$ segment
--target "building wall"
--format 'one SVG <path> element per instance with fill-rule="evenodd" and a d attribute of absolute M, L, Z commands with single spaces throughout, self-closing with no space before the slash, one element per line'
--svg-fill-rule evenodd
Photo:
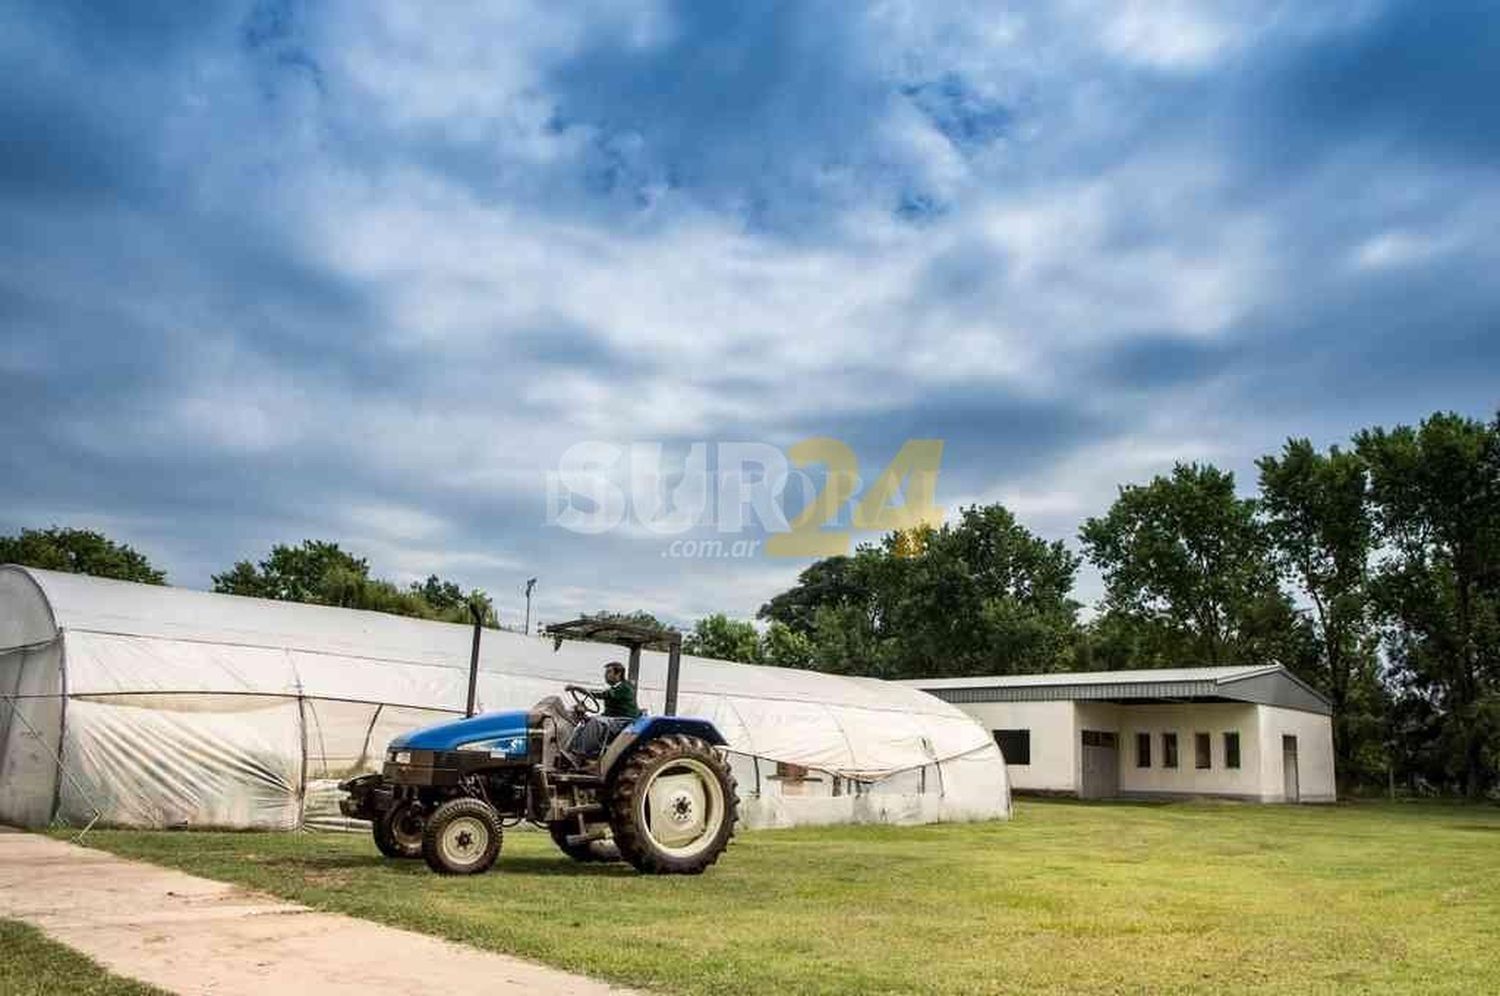
<path fill-rule="evenodd" d="M 1123 795 L 1169 795 L 1186 794 L 1261 799 L 1263 795 L 1262 731 L 1258 713 L 1264 706 L 1234 703 L 1179 703 L 1118 706 L 1120 742 L 1121 790 Z M 1196 766 L 1195 736 L 1198 732 L 1210 734 L 1210 767 L 1202 770 Z M 1227 765 L 1225 733 L 1239 733 L 1241 765 L 1235 770 Z M 1176 733 L 1178 748 L 1178 767 L 1165 768 L 1162 734 Z M 1137 766 L 1137 735 L 1141 732 L 1151 735 L 1151 767 Z"/>
<path fill-rule="evenodd" d="M 1260 712 L 1261 763 L 1259 769 L 1262 798 L 1266 801 L 1285 802 L 1282 735 L 1295 735 L 1298 740 L 1298 766 L 1300 802 L 1336 802 L 1335 775 L 1330 717 L 1286 708 L 1262 706 Z"/>
<path fill-rule="evenodd" d="M 1075 723 L 1074 703 L 1068 701 L 997 703 L 964 703 L 959 706 L 988 730 L 1030 729 L 1030 764 L 1016 765 L 1007 757 L 1007 770 L 1013 790 L 1076 792 L 1079 760 L 1079 737 Z"/>
<path fill-rule="evenodd" d="M 1065 700 L 1048 702 L 964 703 L 959 706 L 989 730 L 1030 729 L 1032 754 L 1028 765 L 1007 764 L 1013 790 L 1077 793 L 1082 779 L 1081 735 L 1084 730 L 1112 732 L 1118 736 L 1119 784 L 1123 796 L 1158 797 L 1199 795 L 1273 802 L 1284 802 L 1281 736 L 1297 735 L 1300 797 L 1303 802 L 1334 801 L 1333 761 L 1330 717 L 1291 709 L 1245 703 L 1120 704 Z M 1195 733 L 1210 734 L 1210 768 L 1196 767 Z M 1178 767 L 1164 768 L 1163 733 L 1177 734 Z M 1224 733 L 1239 733 L 1240 763 L 1237 769 L 1228 768 Z M 1140 732 L 1151 735 L 1151 765 L 1145 769 L 1137 766 L 1137 736 Z"/>

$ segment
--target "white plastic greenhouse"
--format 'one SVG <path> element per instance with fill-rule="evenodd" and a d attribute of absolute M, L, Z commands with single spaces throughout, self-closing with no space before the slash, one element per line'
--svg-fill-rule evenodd
<path fill-rule="evenodd" d="M 349 826 L 337 810 L 338 781 L 378 767 L 388 741 L 402 731 L 462 714 L 466 697 L 471 633 L 467 627 L 380 614 L 120 582 L 0 565 L 0 822 L 34 826 L 54 821 L 148 827 L 295 828 Z M 908 823 L 1003 818 L 1011 811 L 1005 764 L 989 733 L 958 709 L 914 688 L 879 681 L 683 657 L 679 713 L 712 719 L 727 739 L 747 827 L 850 822 Z M 570 683 L 597 684 L 602 663 L 622 652 L 610 645 L 567 641 L 555 652 L 551 640 L 500 631 L 484 632 L 478 686 L 480 708 L 522 708 Z M 667 665 L 664 655 L 647 652 L 641 657 L 641 705 L 659 710 Z"/>

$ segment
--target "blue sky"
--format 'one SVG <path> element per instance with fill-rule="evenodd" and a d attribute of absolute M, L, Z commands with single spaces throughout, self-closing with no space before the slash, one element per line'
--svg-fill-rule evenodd
<path fill-rule="evenodd" d="M 747 617 L 804 563 L 666 559 L 661 538 L 637 528 L 580 536 L 546 524 L 546 472 L 578 441 L 760 441 L 782 447 L 814 435 L 847 440 L 868 473 L 914 436 L 945 439 L 939 502 L 1004 501 L 1041 534 L 1068 539 L 1125 484 L 1187 460 L 1212 460 L 1252 484 L 1254 459 L 1294 433 L 1332 444 L 1365 424 L 1410 422 L 1439 407 L 1487 417 L 1500 403 L 1500 17 L 1486 3 L 1061 1 L 1043 4 L 817 3 L 408 4 L 400 1 L 72 4 L 55 0 L 0 7 L 0 379 L 7 405 L 0 431 L 0 528 L 87 524 L 133 542 L 187 586 L 276 542 L 331 537 L 370 557 L 377 574 L 405 579 L 434 571 L 492 590 L 513 615 L 522 579 L 540 575 L 538 615 L 641 606 L 682 622 L 716 609 Z"/>

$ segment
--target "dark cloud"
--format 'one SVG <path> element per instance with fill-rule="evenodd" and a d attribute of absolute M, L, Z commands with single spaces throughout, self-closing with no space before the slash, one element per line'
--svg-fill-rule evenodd
<path fill-rule="evenodd" d="M 639 371 L 645 365 L 640 357 L 614 345 L 594 331 L 567 321 L 561 321 L 552 327 L 530 328 L 490 340 L 486 343 L 492 351 L 489 358 L 496 362 L 512 359 L 534 362 L 548 368 L 596 372 L 628 376 Z"/>
<path fill-rule="evenodd" d="M 1244 343 L 1227 344 L 1219 342 L 1187 339 L 1177 336 L 1143 334 L 1120 345 L 1107 348 L 1092 358 L 1088 369 L 1079 372 L 1079 382 L 1103 384 L 1126 391 L 1146 392 L 1204 380 L 1231 371 L 1235 363 L 1244 360 L 1250 351 Z"/>
<path fill-rule="evenodd" d="M 799 424 L 809 435 L 828 436 L 847 444 L 859 459 L 862 479 L 874 479 L 908 439 L 939 439 L 944 442 L 942 479 L 945 494 L 975 493 L 1004 482 L 1017 481 L 1062 458 L 1085 442 L 1096 442 L 1128 429 L 1087 411 L 1070 398 L 1033 400 L 996 386 L 938 387 L 908 404 L 858 415 L 843 415 Z"/>
<path fill-rule="evenodd" d="M 1500 300 L 1485 276 L 1493 266 L 1462 257 L 1406 267 L 1328 286 L 1310 286 L 1308 295 L 1262 317 L 1255 330 L 1245 330 L 1243 354 L 1235 363 L 1245 404 L 1251 412 L 1256 404 L 1281 417 L 1313 417 L 1330 409 L 1379 415 L 1384 420 L 1412 422 L 1436 408 L 1457 407 L 1477 415 L 1500 402 L 1500 385 L 1493 372 L 1500 368 Z"/>
<path fill-rule="evenodd" d="M 970 150 L 988 145 L 1004 137 L 1013 126 L 1015 115 L 1006 106 L 975 91 L 971 83 L 959 74 L 950 73 L 937 80 L 906 84 L 901 91 L 953 145 L 962 150 Z"/>
<path fill-rule="evenodd" d="M 1500 104 L 1493 97 L 1500 58 L 1500 26 L 1493 5 L 1479 0 L 1436 0 L 1432 2 L 1390 4 L 1369 22 L 1270 57 L 1261 82 L 1265 89 L 1255 94 L 1269 111 L 1263 141 L 1309 150 L 1350 141 L 1373 146 L 1385 157 L 1449 158 L 1468 163 L 1492 163 L 1500 147 Z"/>
<path fill-rule="evenodd" d="M 617 38 L 604 38 L 553 68 L 549 82 L 556 101 L 555 130 L 586 127 L 600 132 L 589 173 L 596 188 L 612 191 L 625 184 L 636 190 L 657 183 L 681 189 L 722 209 L 736 209 L 755 227 L 782 226 L 824 217 L 828 174 L 850 172 L 867 178 L 888 166 L 870 135 L 896 95 L 896 84 L 864 61 L 865 52 L 857 43 L 859 14 L 837 4 L 786 5 L 777 3 L 703 4 L 684 1 L 672 4 L 670 40 L 640 47 L 623 46 Z"/>

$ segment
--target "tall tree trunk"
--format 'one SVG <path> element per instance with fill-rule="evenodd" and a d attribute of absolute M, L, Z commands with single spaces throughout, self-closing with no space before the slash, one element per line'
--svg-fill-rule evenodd
<path fill-rule="evenodd" d="M 1330 674 L 1330 698 L 1333 711 L 1332 731 L 1335 762 L 1335 781 L 1340 796 L 1346 794 L 1352 782 L 1353 770 L 1352 744 L 1349 727 L 1347 674 L 1340 671 L 1344 666 L 1341 652 L 1329 647 L 1326 651 L 1330 656 L 1329 664 Z"/>
<path fill-rule="evenodd" d="M 1460 701 L 1454 711 L 1459 724 L 1464 750 L 1464 791 L 1469 798 L 1476 799 L 1482 794 L 1484 786 L 1483 749 L 1480 726 L 1475 708 L 1478 702 L 1477 681 L 1475 670 L 1472 624 L 1472 584 L 1467 571 L 1460 567 L 1460 556 L 1454 557 L 1456 591 L 1458 604 L 1459 674 Z"/>

